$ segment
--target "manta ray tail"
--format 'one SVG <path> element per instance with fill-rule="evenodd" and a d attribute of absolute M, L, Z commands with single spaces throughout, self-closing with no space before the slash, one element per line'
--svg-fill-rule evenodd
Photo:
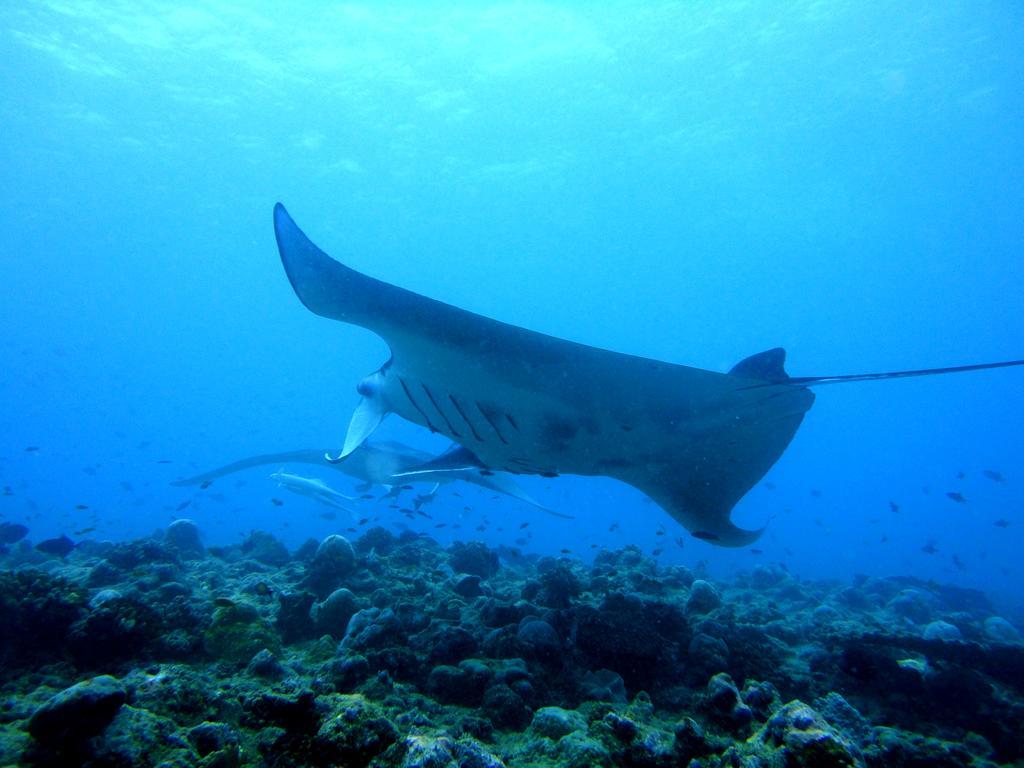
<path fill-rule="evenodd" d="M 800 386 L 815 386 L 834 383 L 843 383 L 939 375 L 1020 366 L 1024 365 L 1024 360 L 1014 360 L 922 369 L 854 374 L 821 376 L 791 377 L 785 372 L 784 367 L 786 353 L 783 348 L 773 348 L 746 358 L 738 363 L 728 373 L 743 378 L 763 381 L 767 384 L 788 384 Z"/>
<path fill-rule="evenodd" d="M 826 384 L 904 378 L 939 375 L 993 369 L 1024 365 L 1024 360 L 1004 361 L 935 368 L 897 371 L 842 375 L 828 376 L 794 377 L 788 379 L 788 383 L 807 386 L 813 386 Z"/>

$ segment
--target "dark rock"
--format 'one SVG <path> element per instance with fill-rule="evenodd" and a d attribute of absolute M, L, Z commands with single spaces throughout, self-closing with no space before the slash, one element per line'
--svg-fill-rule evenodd
<path fill-rule="evenodd" d="M 837 692 L 831 692 L 814 702 L 814 707 L 828 723 L 840 729 L 844 734 L 852 737 L 859 742 L 867 741 L 871 735 L 871 724 Z"/>
<path fill-rule="evenodd" d="M 346 633 L 341 643 L 343 649 L 356 651 L 405 645 L 407 638 L 400 621 L 392 609 L 369 608 L 359 611 L 350 619 Z"/>
<path fill-rule="evenodd" d="M 560 562 L 541 575 L 540 580 L 541 588 L 537 596 L 538 601 L 542 606 L 558 609 L 568 608 L 571 604 L 581 593 L 582 585 L 579 579 L 568 564 Z"/>
<path fill-rule="evenodd" d="M 308 566 L 304 583 L 318 595 L 325 596 L 342 585 L 342 580 L 355 569 L 355 553 L 351 544 L 342 536 L 335 534 L 327 537 L 321 542 Z"/>
<path fill-rule="evenodd" d="M 1009 622 L 1005 619 L 999 616 L 991 616 L 985 619 L 983 626 L 983 630 L 985 639 L 991 642 L 1010 645 L 1016 645 L 1024 642 L 1020 632 Z"/>
<path fill-rule="evenodd" d="M 488 719 L 470 715 L 464 717 L 458 722 L 456 736 L 467 735 L 473 738 L 483 741 L 490 741 L 493 737 L 493 725 Z"/>
<path fill-rule="evenodd" d="M 727 628 L 723 628 L 720 635 L 728 637 L 728 655 L 729 669 L 736 679 L 747 678 L 772 680 L 780 684 L 786 684 L 787 677 L 784 671 L 786 660 L 793 654 L 790 647 L 761 627 L 749 624 L 730 624 Z M 800 638 L 796 637 L 792 643 L 800 644 Z"/>
<path fill-rule="evenodd" d="M 456 572 L 471 574 L 479 576 L 484 579 L 489 578 L 497 573 L 499 569 L 499 562 L 497 554 L 489 549 L 486 545 L 480 542 L 455 542 L 449 549 L 449 563 Z"/>
<path fill-rule="evenodd" d="M 980 764 L 965 744 L 942 740 L 919 734 L 902 731 L 894 728 L 881 727 L 876 729 L 874 743 L 868 747 L 865 755 L 868 765 L 872 768 L 962 768 Z M 981 765 L 993 765 L 990 763 L 981 763 Z"/>
<path fill-rule="evenodd" d="M 392 747 L 378 762 L 384 765 L 406 768 L 480 768 L 504 768 L 505 763 L 484 749 L 471 739 L 453 740 L 447 736 L 431 736 L 416 734 L 410 734 Z"/>
<path fill-rule="evenodd" d="M 614 702 L 612 703 L 625 703 L 627 699 L 627 691 L 622 676 L 611 670 L 603 669 L 587 673 L 581 682 L 580 689 L 583 700 Z"/>
<path fill-rule="evenodd" d="M 102 675 L 78 683 L 60 692 L 35 711 L 28 723 L 28 731 L 36 741 L 44 745 L 58 747 L 67 746 L 98 734 L 111 722 L 126 700 L 126 689 L 117 679 L 108 675 Z"/>
<path fill-rule="evenodd" d="M 537 580 L 526 580 L 523 584 L 520 590 L 520 596 L 523 600 L 530 601 L 534 601 L 540 593 L 542 589 L 542 584 Z"/>
<path fill-rule="evenodd" d="M 129 700 L 132 705 L 183 723 L 197 723 L 206 720 L 216 721 L 224 719 L 228 711 L 237 705 L 212 678 L 195 672 L 183 664 L 164 665 L 154 675 L 138 669 L 125 676 L 124 682 L 129 694 Z"/>
<path fill-rule="evenodd" d="M 246 603 L 236 603 L 216 608 L 212 621 L 204 633 L 204 644 L 207 652 L 216 658 L 239 664 L 246 663 L 265 648 L 275 654 L 280 653 L 280 639 L 269 624 L 262 619 L 255 607 Z"/>
<path fill-rule="evenodd" d="M 950 641 L 958 641 L 962 639 L 962 634 L 958 627 L 945 621 L 936 620 L 927 624 L 924 628 L 922 634 L 925 640 Z"/>
<path fill-rule="evenodd" d="M 315 734 L 320 727 L 321 715 L 317 708 L 314 694 L 308 690 L 292 696 L 286 696 L 273 693 L 263 693 L 252 696 L 243 701 L 246 724 L 260 726 L 276 726 L 288 733 Z"/>
<path fill-rule="evenodd" d="M 867 593 L 856 587 L 848 587 L 839 592 L 835 598 L 837 602 L 849 608 L 857 610 L 866 610 L 872 606 L 872 601 Z"/>
<path fill-rule="evenodd" d="M 688 647 L 687 656 L 688 664 L 687 677 L 694 684 L 700 684 L 716 673 L 727 669 L 729 662 L 729 648 L 723 640 L 709 635 L 699 631 L 693 637 Z"/>
<path fill-rule="evenodd" d="M 316 553 L 320 543 L 316 538 L 308 538 L 297 548 L 293 554 L 294 560 L 303 563 L 307 563 L 311 562 Z"/>
<path fill-rule="evenodd" d="M 355 592 L 361 594 L 369 594 L 384 589 L 378 579 L 367 569 L 363 568 L 355 571 L 344 579 L 344 583 Z"/>
<path fill-rule="evenodd" d="M 639 725 L 631 719 L 614 712 L 608 712 L 603 719 L 603 723 L 608 726 L 613 736 L 620 741 L 626 743 L 631 742 L 636 738 L 640 731 Z"/>
<path fill-rule="evenodd" d="M 817 768 L 822 765 L 831 768 L 852 768 L 863 764 L 859 750 L 847 741 L 814 710 L 798 700 L 794 700 L 780 709 L 770 718 L 756 738 L 766 744 L 782 748 L 785 766 L 795 768 Z"/>
<path fill-rule="evenodd" d="M 510 658 L 519 656 L 521 652 L 521 647 L 517 639 L 517 626 L 511 625 L 493 630 L 485 635 L 481 643 L 482 655 L 492 658 Z"/>
<path fill-rule="evenodd" d="M 239 735 L 226 723 L 204 721 L 188 730 L 188 738 L 200 756 L 204 757 L 213 752 L 217 752 L 229 747 L 239 745 Z"/>
<path fill-rule="evenodd" d="M 445 703 L 473 706 L 479 705 L 493 675 L 490 669 L 478 660 L 466 659 L 457 666 L 440 665 L 433 668 L 428 677 L 427 690 L 439 700 Z"/>
<path fill-rule="evenodd" d="M 151 539 L 142 539 L 129 542 L 118 543 L 112 546 L 106 555 L 107 561 L 115 567 L 123 571 L 130 572 L 141 566 L 148 568 L 157 563 L 167 563 L 177 566 L 181 566 L 181 559 L 177 550 L 164 543 Z"/>
<path fill-rule="evenodd" d="M 366 680 L 370 673 L 370 666 L 368 660 L 363 655 L 352 655 L 330 661 L 325 668 L 325 672 L 337 691 L 341 693 L 349 693 Z"/>
<path fill-rule="evenodd" d="M 756 566 L 751 575 L 750 583 L 754 589 L 763 590 L 778 586 L 790 580 L 791 576 L 782 565 L 775 563 Z"/>
<path fill-rule="evenodd" d="M 177 551 L 183 559 L 203 558 L 206 553 L 201 541 L 198 527 L 193 520 L 185 519 L 179 519 L 171 523 L 166 530 L 164 536 L 165 543 Z"/>
<path fill-rule="evenodd" d="M 50 661 L 61 652 L 70 627 L 82 613 L 82 596 L 74 591 L 65 580 L 34 569 L 0 572 L 0 660 L 7 669 L 33 664 L 43 657 Z"/>
<path fill-rule="evenodd" d="M 260 651 L 252 658 L 247 667 L 247 672 L 252 675 L 268 679 L 277 680 L 281 679 L 286 676 L 287 672 L 273 653 L 269 650 L 264 648 Z"/>
<path fill-rule="evenodd" d="M 103 589 L 96 593 L 90 600 L 88 604 L 90 609 L 96 609 L 109 601 L 123 598 L 123 594 L 119 591 L 115 589 Z"/>
<path fill-rule="evenodd" d="M 428 628 L 431 623 L 431 615 L 424 607 L 417 603 L 408 601 L 404 601 L 393 607 L 403 632 L 411 635 Z M 388 604 L 394 604 L 394 597 L 389 594 Z"/>
<path fill-rule="evenodd" d="M 524 604 L 508 602 L 492 598 L 484 601 L 480 609 L 480 619 L 487 627 L 502 627 L 511 624 L 516 624 L 526 615 Z"/>
<path fill-rule="evenodd" d="M 434 638 L 429 656 L 430 662 L 434 664 L 448 664 L 457 662 L 475 654 L 478 648 L 477 640 L 466 630 L 461 627 L 444 627 Z"/>
<path fill-rule="evenodd" d="M 179 732 L 178 726 L 174 721 L 143 709 L 125 705 L 103 733 L 92 741 L 92 758 L 88 763 L 89 767 L 144 768 L 156 768 L 164 766 L 189 766 L 195 764 L 195 754 L 187 741 Z"/>
<path fill-rule="evenodd" d="M 350 619 L 359 609 L 358 599 L 349 589 L 341 588 L 333 591 L 322 602 L 314 604 L 310 611 L 310 615 L 313 621 L 315 629 L 318 634 L 328 634 L 337 639 L 341 639 L 345 635 Z"/>
<path fill-rule="evenodd" d="M 670 566 L 664 570 L 663 580 L 668 586 L 688 588 L 691 587 L 696 578 L 693 572 L 688 568 L 684 566 Z"/>
<path fill-rule="evenodd" d="M 924 624 L 930 621 L 936 602 L 934 596 L 924 591 L 916 589 L 905 589 L 888 602 L 888 609 L 898 616 L 909 619 L 919 624 Z"/>
<path fill-rule="evenodd" d="M 689 596 L 687 600 L 687 611 L 690 613 L 707 613 L 716 609 L 721 603 L 721 599 L 717 590 L 710 582 L 699 579 L 692 583 Z"/>
<path fill-rule="evenodd" d="M 753 717 L 753 712 L 742 700 L 739 691 L 730 676 L 724 672 L 715 675 L 709 680 L 704 697 L 704 708 L 712 719 L 720 725 L 729 729 L 739 729 L 748 725 Z"/>
<path fill-rule="evenodd" d="M 362 768 L 397 741 L 397 731 L 377 707 L 361 697 L 353 696 L 339 696 L 330 713 L 319 728 L 314 741 L 319 760 L 328 765 L 338 764 L 355 768 Z"/>
<path fill-rule="evenodd" d="M 367 658 L 372 672 L 386 673 L 392 677 L 409 681 L 419 680 L 422 674 L 420 657 L 410 648 L 402 646 L 394 646 L 376 650 L 367 651 Z"/>
<path fill-rule="evenodd" d="M 678 765 L 683 766 L 691 765 L 691 760 L 696 760 L 714 753 L 714 747 L 709 741 L 700 725 L 691 718 L 687 717 L 677 723 L 674 729 L 674 745 L 673 749 Z"/>
<path fill-rule="evenodd" d="M 503 730 L 522 730 L 528 725 L 532 717 L 532 712 L 520 696 L 507 685 L 503 684 L 496 684 L 486 690 L 481 707 L 482 711 L 486 714 L 496 728 Z"/>
<path fill-rule="evenodd" d="M 780 702 L 779 692 L 771 682 L 759 682 L 752 680 L 747 680 L 741 693 L 741 699 L 752 711 L 757 718 L 763 720 L 767 719 L 772 710 L 776 708 Z"/>
<path fill-rule="evenodd" d="M 292 559 L 287 549 L 278 539 L 268 532 L 255 530 L 241 543 L 241 551 L 248 557 L 266 565 L 274 567 L 280 567 L 285 565 Z"/>
<path fill-rule="evenodd" d="M 673 737 L 662 731 L 650 728 L 641 728 L 632 740 L 624 743 L 624 749 L 613 751 L 613 759 L 624 765 L 639 768 L 669 768 L 678 764 Z"/>
<path fill-rule="evenodd" d="M 177 598 L 188 598 L 191 594 L 191 588 L 186 584 L 176 581 L 170 581 L 159 585 L 156 591 L 155 600 L 162 602 L 167 602 Z"/>
<path fill-rule="evenodd" d="M 553 627 L 546 622 L 536 617 L 528 616 L 521 621 L 517 630 L 516 639 L 519 646 L 525 656 L 541 659 L 548 659 L 557 658 L 562 652 L 562 643 Z"/>
<path fill-rule="evenodd" d="M 573 710 L 568 710 L 553 706 L 539 708 L 534 714 L 530 727 L 533 732 L 553 740 L 557 740 L 575 731 L 587 731 L 587 719 L 581 714 Z"/>
<path fill-rule="evenodd" d="M 124 573 L 106 560 L 102 560 L 90 570 L 86 580 L 88 585 L 92 587 L 104 587 L 116 584 L 126 577 Z"/>
<path fill-rule="evenodd" d="M 484 594 L 481 584 L 481 577 L 473 574 L 464 574 L 458 577 L 453 585 L 453 591 L 461 596 L 469 598 L 475 598 Z"/>
<path fill-rule="evenodd" d="M 613 669 L 622 675 L 629 687 L 649 689 L 654 685 L 672 682 L 672 675 L 666 673 L 682 668 L 678 663 L 680 644 L 686 645 L 689 641 L 687 621 L 677 607 L 668 603 L 643 599 L 618 593 L 609 593 L 598 610 L 585 605 L 578 609 L 577 632 L 578 647 L 594 666 Z"/>
<path fill-rule="evenodd" d="M 384 528 L 379 526 L 375 526 L 366 530 L 364 534 L 355 542 L 354 546 L 357 553 L 364 555 L 374 551 L 379 555 L 387 555 L 394 549 L 397 543 L 397 539 L 391 532 Z"/>
<path fill-rule="evenodd" d="M 122 597 L 106 601 L 75 623 L 68 631 L 66 641 L 68 649 L 78 664 L 89 669 L 120 661 L 152 658 L 168 628 L 161 613 L 135 598 Z"/>
<path fill-rule="evenodd" d="M 316 598 L 313 593 L 307 591 L 279 592 L 279 608 L 275 623 L 275 627 L 284 643 L 289 644 L 315 637 L 316 629 L 310 613 Z"/>

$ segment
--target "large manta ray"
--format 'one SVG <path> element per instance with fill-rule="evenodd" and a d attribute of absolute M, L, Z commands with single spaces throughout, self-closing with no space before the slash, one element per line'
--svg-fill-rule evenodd
<path fill-rule="evenodd" d="M 763 530 L 745 530 L 732 524 L 729 513 L 744 494 L 759 481 L 785 450 L 815 398 L 808 385 L 845 381 L 906 377 L 1024 364 L 1024 360 L 936 369 L 841 376 L 790 378 L 783 369 L 785 351 L 779 347 L 745 359 L 724 374 L 595 348 L 495 321 L 366 276 L 335 261 L 307 238 L 280 203 L 274 209 L 275 233 L 284 267 L 298 298 L 315 314 L 370 329 L 390 345 L 391 359 L 356 387 L 363 398 L 352 417 L 339 461 L 355 450 L 389 412 L 444 435 L 462 446 L 434 464 L 432 471 L 476 469 L 484 474 L 494 470 L 548 476 L 564 473 L 611 476 L 643 491 L 697 537 L 725 546 L 743 546 L 755 540 Z"/>

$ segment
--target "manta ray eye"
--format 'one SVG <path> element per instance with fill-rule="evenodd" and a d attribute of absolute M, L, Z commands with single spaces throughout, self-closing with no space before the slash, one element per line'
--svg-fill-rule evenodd
<path fill-rule="evenodd" d="M 377 384 L 372 377 L 367 377 L 358 383 L 356 389 L 358 394 L 365 397 L 372 397 L 378 390 Z"/>

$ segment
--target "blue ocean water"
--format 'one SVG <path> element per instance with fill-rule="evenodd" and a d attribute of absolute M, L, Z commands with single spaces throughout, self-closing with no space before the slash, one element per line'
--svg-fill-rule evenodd
<path fill-rule="evenodd" d="M 315 317 L 297 301 L 284 275 L 273 238 L 270 208 L 280 199 L 319 246 L 362 272 L 490 317 L 600 347 L 718 371 L 767 347 L 785 346 L 793 376 L 953 365 L 1024 357 L 1023 293 L 1024 11 L 1015 3 L 740 2 L 555 4 L 92 3 L 67 1 L 7 4 L 0 9 L 0 210 L 4 225 L 0 413 L 0 515 L 29 526 L 33 541 L 56 535 L 124 539 L 147 534 L 184 515 L 198 521 L 208 543 L 233 543 L 253 529 L 269 530 L 291 546 L 352 525 L 307 499 L 282 494 L 265 470 L 252 470 L 202 489 L 174 488 L 170 481 L 247 455 L 303 447 L 340 447 L 356 396 L 355 383 L 387 359 L 387 347 L 369 332 Z M 773 560 L 808 578 L 900 574 L 982 588 L 1020 610 L 1024 482 L 1024 370 L 1011 369 L 954 376 L 823 387 L 790 449 L 734 513 L 742 526 L 771 525 L 755 549 L 725 550 L 692 538 L 665 513 L 627 486 L 596 478 L 523 479 L 522 485 L 543 504 L 576 516 L 567 522 L 472 487 L 446 486 L 421 519 L 410 521 L 383 503 L 362 503 L 359 514 L 433 535 L 588 558 L 598 549 L 634 543 L 666 563 L 706 564 L 717 575 Z M 393 417 L 380 434 L 434 451 L 447 444 Z M 352 483 L 323 471 L 319 475 L 347 493 Z"/>

